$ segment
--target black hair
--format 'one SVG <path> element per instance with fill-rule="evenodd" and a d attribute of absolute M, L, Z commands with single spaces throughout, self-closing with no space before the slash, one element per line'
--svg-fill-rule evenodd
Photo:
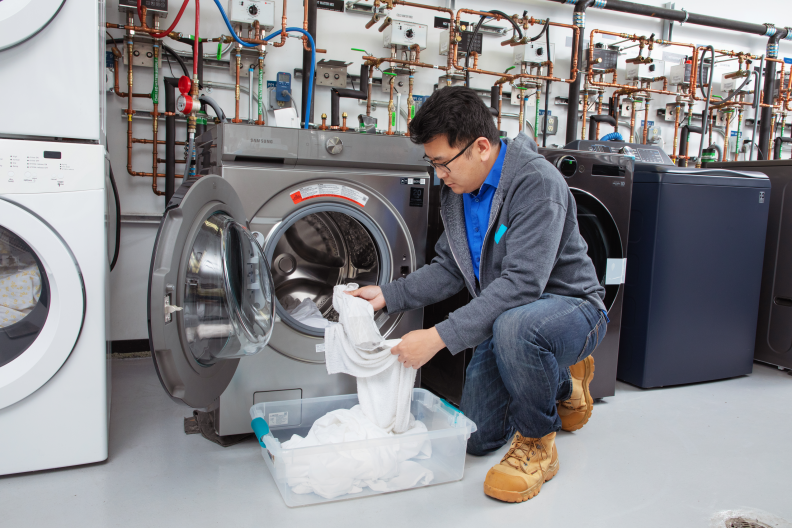
<path fill-rule="evenodd" d="M 500 135 L 489 108 L 474 90 L 463 86 L 454 86 L 439 89 L 426 100 L 416 114 L 409 126 L 410 139 L 417 144 L 426 144 L 441 135 L 445 136 L 450 146 L 460 148 L 477 138 L 486 137 L 493 146 L 499 143 Z"/>

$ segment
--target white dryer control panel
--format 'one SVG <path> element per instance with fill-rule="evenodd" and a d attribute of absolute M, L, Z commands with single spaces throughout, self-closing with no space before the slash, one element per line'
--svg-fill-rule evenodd
<path fill-rule="evenodd" d="M 0 139 L 0 195 L 5 194 L 66 192 L 87 190 L 104 189 L 104 147 L 99 145 Z"/>

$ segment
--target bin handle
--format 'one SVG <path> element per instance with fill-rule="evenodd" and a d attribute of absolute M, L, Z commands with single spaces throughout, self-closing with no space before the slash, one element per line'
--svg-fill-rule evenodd
<path fill-rule="evenodd" d="M 266 449 L 266 445 L 263 441 L 263 437 L 269 434 L 270 430 L 268 425 L 264 418 L 260 417 L 255 417 L 251 422 L 251 426 L 261 447 Z"/>

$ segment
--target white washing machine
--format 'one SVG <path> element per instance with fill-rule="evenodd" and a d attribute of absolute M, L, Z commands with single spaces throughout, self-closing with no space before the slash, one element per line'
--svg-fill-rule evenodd
<path fill-rule="evenodd" d="M 200 178 L 180 187 L 167 207 L 155 245 L 149 285 L 149 326 L 152 355 L 163 386 L 172 397 L 191 406 L 215 411 L 215 426 L 220 436 L 250 432 L 249 408 L 255 403 L 356 393 L 356 381 L 351 375 L 327 375 L 323 350 L 325 329 L 297 316 L 302 302 L 313 301 L 319 322 L 338 320 L 332 305 L 332 290 L 337 283 L 384 284 L 407 275 L 423 265 L 428 215 L 428 177 L 422 149 L 404 137 L 269 127 L 226 123 L 209 130 L 197 140 Z M 396 337 L 422 327 L 422 310 L 390 315 L 383 310 L 374 315 L 382 335 Z M 298 425 L 300 413 L 291 413 L 282 419 Z"/>
<path fill-rule="evenodd" d="M 0 136 L 34 136 L 46 138 L 63 138 L 102 141 L 104 134 L 104 109 L 105 99 L 99 69 L 105 62 L 104 0 L 2 0 L 0 4 L 0 100 L 6 101 L 0 121 Z"/>
<path fill-rule="evenodd" d="M 109 395 L 105 320 L 108 265 L 106 248 L 104 148 L 99 145 L 13 140 L 0 140 L 0 433 L 0 475 L 62 467 L 106 460 L 108 453 L 108 427 Z"/>

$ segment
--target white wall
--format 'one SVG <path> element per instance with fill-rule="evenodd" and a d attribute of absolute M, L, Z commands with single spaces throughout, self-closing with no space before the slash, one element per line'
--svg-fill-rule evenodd
<path fill-rule="evenodd" d="M 157 225 L 125 223 L 122 227 L 120 262 L 112 275 L 112 340 L 146 339 L 146 287 L 152 247 Z M 152 194 L 150 179 L 129 176 L 126 171 L 126 119 L 121 112 L 127 101 L 108 93 L 108 144 L 124 215 L 162 213 L 165 199 Z M 364 26 L 368 20 L 366 16 L 319 10 L 317 46 L 328 50 L 317 58 L 351 61 L 348 72 L 359 73 L 361 54 L 349 48 L 361 48 L 379 56 L 386 56 L 376 25 L 367 31 Z M 772 22 L 779 26 L 792 23 L 792 13 L 782 8 L 787 4 L 781 0 L 755 0 L 749 4 L 735 0 L 697 0 L 684 3 L 677 1 L 677 9 L 757 23 Z M 696 26 L 674 24 L 674 40 L 762 54 L 765 50 L 766 38 Z M 571 24 L 573 7 L 543 0 L 521 2 L 500 1 L 480 3 L 458 0 L 455 8 L 498 9 L 510 14 L 527 10 L 530 16 Z M 654 33 L 660 38 L 662 21 L 590 8 L 587 15 L 585 40 L 593 28 L 647 35 Z M 302 65 L 302 47 L 298 39 L 289 39 L 283 48 L 268 48 L 265 79 L 273 80 L 278 71 L 291 72 Z M 485 35 L 483 54 L 479 62 L 480 68 L 502 72 L 512 64 L 512 48 L 499 46 L 502 38 Z M 401 7 L 397 11 L 409 14 L 430 26 L 428 49 L 421 53 L 422 62 L 445 65 L 445 58 L 438 54 L 440 30 L 431 29 L 435 12 Z M 203 1 L 201 16 L 201 36 L 213 36 L 229 33 L 212 1 Z M 556 46 L 556 75 L 568 75 L 570 49 L 565 44 L 572 31 L 553 28 L 550 39 Z M 565 107 L 552 105 L 554 97 L 567 95 L 567 84 L 552 85 L 550 112 L 559 116 L 560 131 L 548 139 L 548 145 L 565 143 Z M 425 69 L 416 73 L 415 94 L 430 95 L 439 75 L 438 71 Z M 134 145 L 133 170 L 151 172 L 151 151 L 148 145 Z M 150 92 L 152 81 L 151 70 L 139 67 L 134 70 L 134 92 Z M 316 87 L 315 117 L 330 111 L 330 88 Z M 210 95 L 217 100 L 230 117 L 234 113 L 234 91 L 214 90 Z M 191 1 L 176 29 L 186 34 L 193 33 L 194 5 Z M 302 27 L 302 3 L 292 0 L 288 5 L 289 25 Z M 673 125 L 660 121 L 653 109 L 649 117 L 662 127 L 666 150 L 670 151 L 673 139 Z M 341 110 L 348 113 L 352 122 L 365 110 L 357 101 L 342 99 Z M 206 80 L 234 83 L 227 71 L 206 67 Z M 133 121 L 134 137 L 151 138 L 151 121 Z M 116 0 L 107 0 L 107 22 L 123 22 Z M 473 75 L 472 86 L 488 89 L 494 78 Z M 504 119 L 502 128 L 513 138 L 518 128 L 516 119 Z M 169 25 L 181 4 L 181 0 L 170 0 L 171 15 L 164 25 Z M 150 100 L 135 98 L 135 109 L 151 110 Z M 780 56 L 792 55 L 792 43 L 785 41 L 780 45 Z M 655 96 L 652 104 L 654 108 L 664 107 L 671 97 Z M 247 96 L 242 94 L 240 108 L 242 117 L 247 117 Z M 378 108 L 374 113 L 381 123 L 386 123 L 386 109 Z M 293 80 L 293 92 L 299 103 L 301 80 Z M 187 51 L 187 46 L 166 39 L 167 46 Z M 504 112 L 518 113 L 518 109 L 503 101 Z M 375 84 L 374 99 L 388 100 Z M 164 85 L 160 85 L 160 111 L 164 111 Z M 126 69 L 121 66 L 122 90 L 126 90 Z M 170 77 L 170 70 L 164 60 L 160 75 Z M 164 118 L 159 127 L 160 139 L 164 139 Z M 177 125 L 177 139 L 183 136 L 183 125 Z M 109 30 L 114 37 L 122 37 L 122 30 Z M 213 53 L 217 49 L 207 43 L 205 53 Z M 660 59 L 664 50 L 659 47 L 653 55 Z M 693 137 L 691 151 L 698 148 L 698 139 Z M 180 77 L 180 69 L 174 63 L 173 74 Z M 276 10 L 276 20 L 280 20 L 280 1 Z M 669 52 L 682 53 L 681 48 L 668 48 Z M 446 5 L 440 0 L 428 0 L 435 5 Z M 651 0 L 644 3 L 662 5 L 661 1 Z M 624 64 L 623 57 L 620 63 L 622 81 Z M 159 179 L 159 187 L 164 191 L 164 180 Z M 779 15 L 788 15 L 788 20 L 779 20 Z M 604 134 L 610 131 L 610 126 L 603 126 Z"/>

